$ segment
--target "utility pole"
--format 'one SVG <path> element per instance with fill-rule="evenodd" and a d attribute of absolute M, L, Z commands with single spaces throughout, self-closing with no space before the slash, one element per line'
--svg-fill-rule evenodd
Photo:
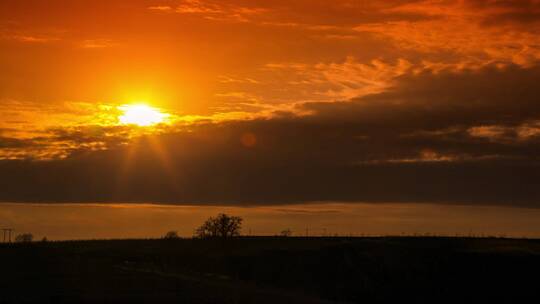
<path fill-rule="evenodd" d="M 15 229 L 9 228 L 2 228 L 3 232 L 3 241 L 5 244 L 6 240 L 6 233 L 8 236 L 8 242 L 11 243 L 11 237 L 12 231 Z"/>

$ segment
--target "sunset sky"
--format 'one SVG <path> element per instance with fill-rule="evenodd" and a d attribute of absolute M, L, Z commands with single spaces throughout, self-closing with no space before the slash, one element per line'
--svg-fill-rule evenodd
<path fill-rule="evenodd" d="M 331 229 L 336 233 L 483 233 L 540 236 L 540 6 L 540 0 L 504 1 L 283 0 L 261 1 L 235 0 L 4 0 L 0 2 L 0 197 L 0 225 L 59 238 L 126 237 L 152 237 L 173 228 L 189 236 L 198 220 L 224 210 L 245 216 L 246 228 L 268 235 L 287 227 L 305 235 L 304 228 Z"/>

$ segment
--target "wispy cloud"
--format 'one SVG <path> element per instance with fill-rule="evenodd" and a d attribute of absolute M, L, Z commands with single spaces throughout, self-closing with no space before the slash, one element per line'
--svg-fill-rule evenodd
<path fill-rule="evenodd" d="M 87 49 L 98 49 L 114 47 L 119 45 L 119 43 L 114 41 L 115 40 L 107 39 L 86 39 L 88 40 L 83 40 L 80 44 L 81 47 Z"/>
<path fill-rule="evenodd" d="M 37 34 L 29 32 L 5 31 L 0 33 L 0 38 L 6 40 L 11 40 L 16 41 L 21 43 L 36 44 L 44 44 L 61 40 L 59 37 L 50 35 L 42 34 Z"/>
<path fill-rule="evenodd" d="M 158 6 L 152 6 L 148 7 L 149 10 L 160 11 L 169 12 L 167 11 L 172 11 L 172 7 L 167 5 L 162 5 Z"/>
<path fill-rule="evenodd" d="M 205 19 L 212 20 L 221 21 L 250 22 L 252 16 L 260 14 L 268 11 L 268 9 L 260 7 L 246 6 L 220 1 L 190 0 L 182 0 L 178 6 L 174 7 L 166 5 L 148 7 L 149 9 L 157 11 L 173 11 L 180 14 L 193 14 L 198 15 Z"/>
<path fill-rule="evenodd" d="M 12 37 L 13 39 L 21 42 L 34 43 L 45 43 L 59 40 L 58 38 L 48 37 L 31 36 L 23 35 L 17 35 Z"/>
<path fill-rule="evenodd" d="M 398 48 L 417 51 L 424 53 L 450 53 L 479 62 L 488 63 L 502 61 L 526 66 L 530 66 L 540 59 L 540 46 L 537 42 L 540 22 L 529 22 L 528 15 L 533 14 L 539 14 L 540 6 L 535 2 L 517 2 L 511 5 L 505 5 L 497 1 L 489 1 L 483 6 L 479 2 L 455 1 L 438 2 L 430 1 L 421 1 L 421 2 L 402 5 L 386 9 L 385 12 L 420 14 L 432 17 L 419 20 L 406 20 L 382 21 L 359 24 L 353 28 L 357 31 L 363 33 L 372 33 L 390 41 Z M 501 19 L 507 20 L 503 23 L 492 22 Z"/>

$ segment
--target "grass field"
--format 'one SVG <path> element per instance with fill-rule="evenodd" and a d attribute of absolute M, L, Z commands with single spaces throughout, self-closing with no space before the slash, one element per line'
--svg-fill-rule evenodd
<path fill-rule="evenodd" d="M 0 247 L 0 259 L 2 268 L 0 303 L 102 303 L 337 303 L 392 303 L 406 301 L 432 303 L 505 301 L 516 302 L 539 298 L 538 279 L 540 275 L 540 240 L 489 238 L 387 237 L 357 238 L 312 238 L 245 237 L 225 241 L 185 239 L 175 240 L 113 240 L 52 242 L 23 244 L 5 244 Z"/>

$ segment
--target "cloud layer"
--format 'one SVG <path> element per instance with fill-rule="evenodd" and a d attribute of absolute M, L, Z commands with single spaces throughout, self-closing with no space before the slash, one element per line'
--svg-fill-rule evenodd
<path fill-rule="evenodd" d="M 540 92 L 536 82 L 540 75 L 540 68 L 504 67 L 489 66 L 478 70 L 426 72 L 399 76 L 389 90 L 341 102 L 315 102 L 299 104 L 295 107 L 302 115 L 291 112 L 276 112 L 271 118 L 213 123 L 203 122 L 163 134 L 143 136 L 127 145 L 112 146 L 102 152 L 83 149 L 62 160 L 38 161 L 4 161 L 0 163 L 4 188 L 1 199 L 7 201 L 88 202 L 111 202 L 115 201 L 214 204 L 273 204 L 321 201 L 420 202 L 519 205 L 536 207 L 540 194 L 536 182 L 540 177 L 538 152 L 540 135 L 538 98 Z M 62 133 L 64 137 L 82 141 L 88 140 L 89 135 L 80 130 L 76 133 Z M 4 145 L 23 145 L 28 143 L 4 140 Z M 94 132 L 93 137 L 103 136 Z"/>
<path fill-rule="evenodd" d="M 538 207 L 540 116 L 540 64 L 540 1 L 315 1 L 311 0 L 254 2 L 245 0 L 119 1 L 54 1 L 3 1 L 0 5 L 0 78 L 0 130 L 0 201 L 33 202 L 138 202 L 248 205 L 302 203 L 317 201 L 414 202 L 470 204 L 489 204 Z M 175 115 L 174 123 L 145 130 L 117 124 L 117 105 L 144 100 Z"/>

